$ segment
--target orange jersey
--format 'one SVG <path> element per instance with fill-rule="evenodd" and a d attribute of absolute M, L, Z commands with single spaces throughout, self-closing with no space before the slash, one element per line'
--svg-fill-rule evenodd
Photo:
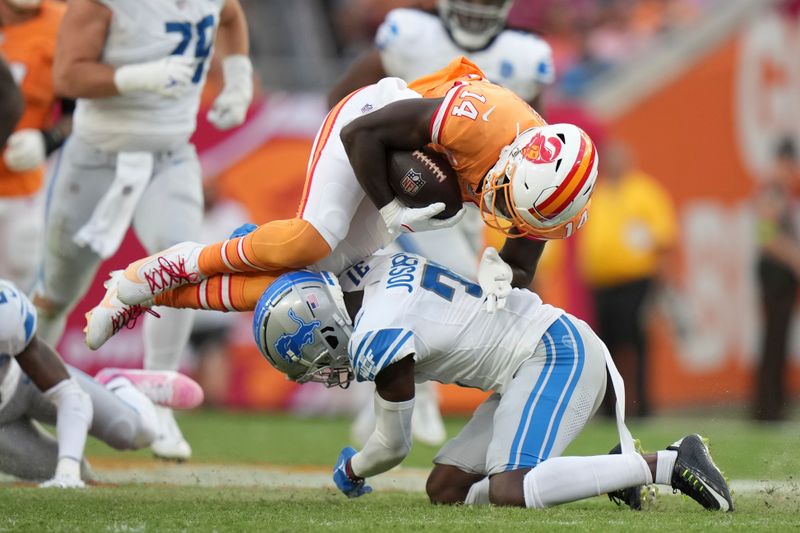
<path fill-rule="evenodd" d="M 48 126 L 55 100 L 53 85 L 52 67 L 58 29 L 66 8 L 65 4 L 51 0 L 45 0 L 42 4 L 38 15 L 24 23 L 0 27 L 0 52 L 5 58 L 21 90 L 25 103 L 25 111 L 17 126 L 17 130 L 29 128 L 42 129 Z M 43 169 L 37 169 L 19 173 L 10 171 L 0 157 L 0 196 L 12 196 L 31 195 L 41 187 L 43 179 Z"/>
<path fill-rule="evenodd" d="M 480 69 L 466 58 L 460 56 L 443 69 L 410 83 L 409 88 L 428 98 L 444 98 L 443 102 L 433 117 L 430 126 L 432 140 L 436 149 L 446 154 L 459 177 L 464 200 L 477 202 L 475 192 L 490 169 L 495 165 L 503 148 L 512 143 L 519 133 L 533 127 L 547 125 L 541 116 L 523 100 L 509 90 L 489 82 Z"/>

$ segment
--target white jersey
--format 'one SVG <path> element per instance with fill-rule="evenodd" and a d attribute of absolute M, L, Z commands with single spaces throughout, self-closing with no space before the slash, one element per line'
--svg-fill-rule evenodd
<path fill-rule="evenodd" d="M 490 81 L 509 89 L 528 102 L 539 94 L 543 85 L 553 83 L 555 75 L 551 48 L 545 41 L 529 33 L 513 30 L 503 30 L 486 48 L 476 51 L 468 51 L 458 47 L 450 37 L 440 18 L 433 14 L 411 9 L 395 9 L 390 12 L 376 34 L 376 45 L 380 51 L 384 69 L 388 75 L 401 78 L 409 82 L 442 68 L 457 56 L 464 55 L 480 67 Z"/>
<path fill-rule="evenodd" d="M 20 378 L 21 370 L 14 358 L 25 350 L 33 338 L 36 331 L 37 317 L 35 308 L 26 296 L 10 282 L 0 279 L 0 410 L 4 406 L 6 401 L 12 397 Z"/>
<path fill-rule="evenodd" d="M 197 65 L 191 89 L 179 98 L 169 98 L 153 93 L 144 92 L 107 98 L 78 99 L 74 120 L 74 133 L 90 144 L 107 151 L 161 151 L 179 147 L 187 142 L 194 131 L 201 93 L 206 77 L 221 10 L 225 0 L 97 0 L 111 10 L 113 14 L 101 61 L 115 67 L 162 59 L 170 55 L 187 55 L 196 59 Z"/>
<path fill-rule="evenodd" d="M 417 382 L 430 380 L 503 393 L 521 364 L 533 356 L 537 345 L 546 331 L 564 312 L 541 301 L 538 295 L 528 290 L 513 289 L 505 308 L 492 314 L 485 312 L 481 289 L 478 285 L 435 263 L 413 254 L 399 253 L 394 255 L 375 256 L 355 265 L 339 277 L 343 291 L 364 290 L 363 306 L 357 316 L 348 351 L 358 381 L 373 380 L 383 368 L 414 353 Z"/>

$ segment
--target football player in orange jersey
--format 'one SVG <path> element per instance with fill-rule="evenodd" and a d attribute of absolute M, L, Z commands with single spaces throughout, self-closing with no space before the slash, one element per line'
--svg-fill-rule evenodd
<path fill-rule="evenodd" d="M 338 274 L 387 244 L 401 232 L 436 229 L 456 222 L 458 215 L 444 221 L 432 218 L 445 208 L 443 202 L 419 209 L 404 207 L 390 191 L 385 172 L 385 152 L 390 149 L 415 149 L 432 143 L 447 153 L 459 175 L 465 200 L 480 204 L 485 221 L 511 236 L 500 253 L 490 247 L 481 260 L 479 279 L 489 311 L 502 306 L 512 287 L 529 285 L 546 239 L 567 237 L 584 222 L 598 163 L 593 143 L 579 128 L 567 124 L 548 126 L 522 99 L 484 79 L 480 70 L 464 58 L 458 58 L 445 68 L 408 86 L 401 79 L 389 78 L 355 92 L 333 108 L 319 132 L 310 160 L 306 188 L 297 218 L 266 223 L 246 235 L 207 246 L 187 242 L 131 264 L 124 273 L 114 274 L 104 300 L 88 315 L 87 343 L 95 349 L 150 304 L 234 311 L 252 310 L 266 287 L 285 270 L 309 265 Z"/>
<path fill-rule="evenodd" d="M 20 92 L 6 63 L 0 55 L 0 146 L 4 145 L 8 138 L 15 128 L 18 121 L 21 117 L 24 106 Z"/>
<path fill-rule="evenodd" d="M 52 0 L 2 0 L 0 4 L 0 51 L 8 61 L 11 72 L 22 92 L 25 108 L 16 130 L 9 138 L 0 161 L 0 260 L 0 277 L 11 279 L 26 290 L 30 288 L 35 277 L 43 231 L 43 214 L 39 213 L 42 198 L 38 193 L 42 186 L 44 173 L 43 164 L 47 156 L 61 146 L 71 129 L 71 102 L 69 109 L 64 104 L 62 116 L 54 125 L 51 120 L 56 102 L 52 78 L 52 67 L 57 32 L 65 9 L 63 3 Z"/>

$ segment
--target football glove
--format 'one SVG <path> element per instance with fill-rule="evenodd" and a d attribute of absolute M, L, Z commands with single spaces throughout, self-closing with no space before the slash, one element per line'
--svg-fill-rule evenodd
<path fill-rule="evenodd" d="M 46 149 L 44 135 L 40 130 L 34 129 L 23 129 L 12 134 L 7 141 L 7 146 L 3 155 L 6 166 L 11 170 L 15 172 L 22 172 L 34 169 L 43 164 L 46 158 Z"/>
<path fill-rule="evenodd" d="M 177 98 L 181 96 L 191 87 L 194 74 L 197 66 L 194 58 L 173 55 L 159 60 L 143 63 L 127 65 L 117 68 L 114 77 L 114 82 L 121 95 L 138 92 L 153 92 L 166 97 Z"/>
<path fill-rule="evenodd" d="M 254 231 L 258 228 L 258 225 L 250 223 L 245 223 L 235 229 L 230 235 L 229 239 L 232 239 L 246 236 Z"/>
<path fill-rule="evenodd" d="M 400 233 L 428 231 L 450 227 L 458 223 L 466 212 L 463 206 L 454 216 L 442 220 L 432 218 L 446 209 L 444 202 L 438 202 L 422 208 L 410 208 L 403 205 L 396 198 L 379 210 L 380 213 L 392 235 Z"/>
<path fill-rule="evenodd" d="M 479 266 L 478 277 L 479 284 L 486 299 L 486 309 L 490 314 L 505 307 L 506 299 L 510 293 L 512 288 L 511 283 L 513 276 L 512 268 L 502 260 L 494 247 L 489 247 L 484 250 Z"/>
<path fill-rule="evenodd" d="M 357 452 L 353 447 L 344 447 L 340 454 L 333 472 L 333 479 L 336 485 L 344 494 L 350 498 L 358 497 L 372 492 L 372 487 L 365 484 L 365 479 L 354 475 L 350 466 L 350 460 Z"/>
<path fill-rule="evenodd" d="M 223 61 L 224 88 L 215 100 L 211 109 L 207 114 L 207 118 L 218 130 L 226 130 L 241 125 L 245 120 L 247 112 L 253 97 L 252 64 L 248 56 L 242 55 L 227 56 Z"/>

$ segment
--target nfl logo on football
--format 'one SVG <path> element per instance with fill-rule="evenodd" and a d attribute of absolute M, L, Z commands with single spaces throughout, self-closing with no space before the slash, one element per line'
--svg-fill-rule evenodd
<path fill-rule="evenodd" d="M 408 195 L 412 196 L 416 195 L 423 186 L 424 186 L 425 182 L 422 178 L 421 173 L 417 172 L 410 168 L 409 170 L 401 181 L 401 185 L 403 189 Z"/>

